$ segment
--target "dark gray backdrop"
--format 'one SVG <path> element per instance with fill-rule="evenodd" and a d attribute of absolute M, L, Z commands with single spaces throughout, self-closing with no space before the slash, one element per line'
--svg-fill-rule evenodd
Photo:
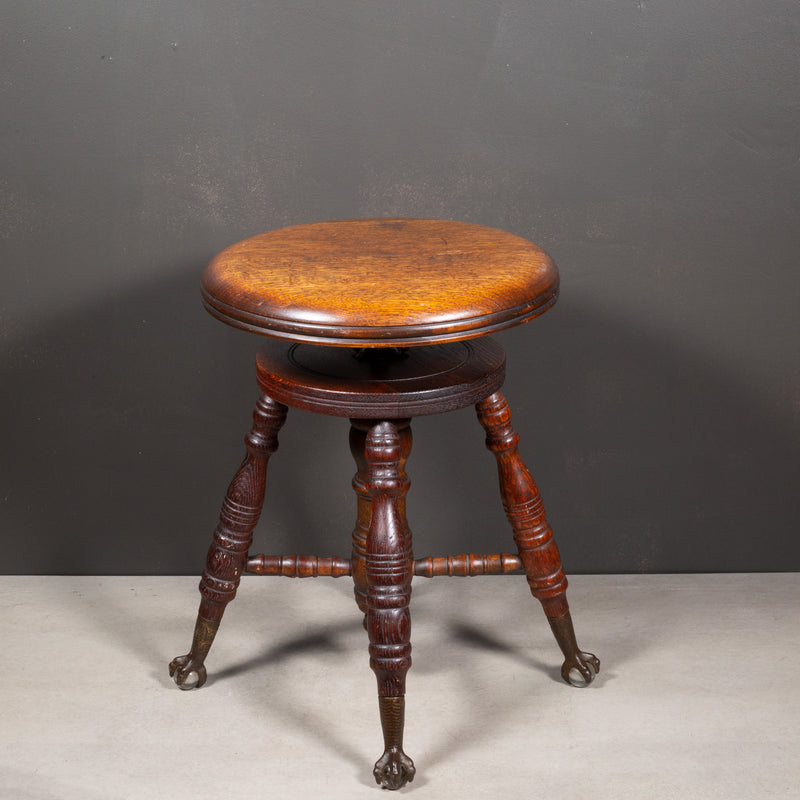
<path fill-rule="evenodd" d="M 454 218 L 503 228 L 536 241 L 553 255 L 562 272 L 562 300 L 546 317 L 502 335 L 510 365 L 507 389 L 526 458 L 540 484 L 570 572 L 791 570 L 798 569 L 798 287 L 800 148 L 798 93 L 800 5 L 790 0 L 411 1 L 112 0 L 2 1 L 0 32 L 1 385 L 2 455 L 0 518 L 3 572 L 198 573 L 228 480 L 238 464 L 256 390 L 251 369 L 256 337 L 228 329 L 201 311 L 199 273 L 212 255 L 235 240 L 287 224 L 342 217 L 396 215 Z M 510 548 L 490 457 L 473 414 L 469 410 L 416 422 L 409 513 L 419 555 Z M 262 550 L 346 554 L 354 516 L 347 422 L 291 413 L 271 468 L 259 542 Z"/>

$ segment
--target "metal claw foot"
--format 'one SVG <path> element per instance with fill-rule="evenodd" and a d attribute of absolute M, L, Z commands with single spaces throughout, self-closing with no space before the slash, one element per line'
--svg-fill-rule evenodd
<path fill-rule="evenodd" d="M 383 789 L 396 790 L 401 788 L 407 783 L 413 781 L 416 771 L 412 759 L 406 755 L 403 749 L 403 734 L 405 701 L 403 696 L 379 697 L 380 714 L 384 741 L 384 753 L 376 763 L 373 772 L 376 781 Z"/>
<path fill-rule="evenodd" d="M 590 686 L 600 669 L 600 661 L 594 654 L 581 651 L 577 644 L 569 610 L 561 616 L 549 618 L 549 623 L 565 659 L 561 670 L 561 674 L 564 681 L 573 686 L 580 688 Z"/>
<path fill-rule="evenodd" d="M 391 790 L 397 790 L 413 780 L 416 770 L 412 759 L 405 754 L 401 748 L 393 747 L 385 751 L 383 755 L 376 763 L 373 773 L 377 783 L 383 788 Z"/>
<path fill-rule="evenodd" d="M 578 651 L 566 659 L 563 664 L 561 670 L 561 674 L 564 681 L 575 687 L 584 688 L 590 685 L 599 671 L 600 667 L 600 661 L 596 656 L 590 653 L 582 652 Z"/>
<path fill-rule="evenodd" d="M 188 654 L 176 657 L 169 663 L 169 674 L 180 688 L 186 690 L 202 687 L 208 677 L 204 663 L 207 656 L 219 626 L 219 621 L 208 620 L 201 615 L 197 617 L 191 649 Z"/>
<path fill-rule="evenodd" d="M 206 668 L 200 660 L 192 657 L 191 653 L 177 657 L 170 662 L 169 667 L 169 674 L 181 690 L 188 690 L 201 687 L 206 682 L 207 676 Z"/>

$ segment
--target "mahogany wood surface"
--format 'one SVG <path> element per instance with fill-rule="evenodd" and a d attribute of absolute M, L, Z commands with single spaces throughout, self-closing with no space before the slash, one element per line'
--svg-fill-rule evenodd
<path fill-rule="evenodd" d="M 370 426 L 365 443 L 366 489 L 370 496 L 372 509 L 365 550 L 367 625 L 369 640 L 370 665 L 377 678 L 380 713 L 384 742 L 384 753 L 374 766 L 374 777 L 382 787 L 397 790 L 415 777 L 414 762 L 403 752 L 404 701 L 407 672 L 411 665 L 411 620 L 409 607 L 414 563 L 410 532 L 405 515 L 405 497 L 410 483 L 400 465 L 403 457 L 398 426 L 388 420 Z"/>
<path fill-rule="evenodd" d="M 477 406 L 478 417 L 486 432 L 486 446 L 496 455 L 501 493 L 504 508 L 513 532 L 533 595 L 543 603 L 548 617 L 560 616 L 568 611 L 566 597 L 567 579 L 562 566 L 560 555 L 545 515 L 544 506 L 536 483 L 522 461 L 518 451 L 519 436 L 511 425 L 508 403 L 503 395 L 498 392 L 480 402 Z"/>
<path fill-rule="evenodd" d="M 352 535 L 351 568 L 354 584 L 354 594 L 358 606 L 364 615 L 364 626 L 367 627 L 368 605 L 367 601 L 368 587 L 366 571 L 367 542 L 372 516 L 372 498 L 370 493 L 366 446 L 367 433 L 375 423 L 373 420 L 360 420 L 352 419 L 351 423 L 350 440 L 350 449 L 356 463 L 357 472 L 351 482 L 357 498 L 357 514 L 355 526 Z M 410 455 L 413 439 L 409 419 L 395 419 L 393 423 L 399 436 L 400 448 L 398 467 L 398 474 L 401 485 L 407 487 L 410 483 L 404 467 Z M 411 542 L 411 533 L 408 529 L 406 517 L 406 492 L 401 492 L 397 499 L 397 508 L 400 521 L 406 528 L 407 538 Z"/>
<path fill-rule="evenodd" d="M 470 553 L 451 556 L 419 558 L 415 560 L 414 569 L 415 576 L 426 577 L 448 576 L 453 577 L 470 577 L 482 575 L 510 574 L 520 571 L 523 563 L 519 557 L 508 553 L 492 554 L 476 554 Z"/>
<path fill-rule="evenodd" d="M 580 651 L 577 644 L 566 595 L 567 580 L 556 543 L 546 517 L 543 502 L 536 483 L 519 455 L 518 448 L 519 436 L 511 424 L 509 406 L 504 396 L 499 391 L 476 405 L 479 420 L 486 431 L 486 445 L 496 456 L 501 496 L 505 512 L 513 531 L 514 537 L 532 594 L 541 602 L 554 634 L 565 658 L 561 672 L 564 680 L 576 686 L 586 686 L 592 682 L 600 667 L 599 659 L 593 654 Z"/>
<path fill-rule="evenodd" d="M 359 609 L 363 615 L 364 626 L 366 629 L 368 608 L 367 601 L 366 554 L 367 536 L 371 520 L 372 510 L 371 497 L 367 486 L 368 479 L 365 449 L 366 445 L 366 431 L 352 424 L 349 439 L 351 453 L 356 463 L 356 473 L 352 480 L 352 486 L 356 496 L 356 522 L 352 533 L 351 564 L 354 586 L 354 596 Z"/>
<path fill-rule="evenodd" d="M 502 347 L 489 336 L 478 340 L 415 348 L 400 353 L 390 350 L 371 350 L 357 357 L 350 350 L 310 345 L 293 345 L 288 348 L 282 342 L 267 342 L 261 347 L 256 358 L 258 381 L 262 391 L 285 405 L 322 414 L 370 419 L 393 419 L 439 413 L 472 405 L 501 387 L 505 377 L 505 355 Z"/>
<path fill-rule="evenodd" d="M 253 415 L 253 426 L 245 438 L 247 454 L 227 490 L 199 586 L 201 601 L 190 652 L 172 660 L 169 666 L 170 674 L 181 688 L 201 687 L 206 681 L 205 660 L 213 642 L 226 606 L 235 596 L 253 538 L 253 533 L 262 511 L 268 460 L 278 447 L 277 435 L 287 417 L 287 407 L 262 394 L 257 403 Z"/>
<path fill-rule="evenodd" d="M 356 599 L 360 609 L 366 614 L 365 538 L 368 526 L 362 531 L 360 518 L 354 533 L 354 555 L 351 559 L 335 556 L 300 555 L 296 554 L 274 555 L 261 554 L 248 556 L 245 572 L 259 575 L 295 578 L 338 577 L 353 577 L 356 588 Z M 509 553 L 487 554 L 464 553 L 456 555 L 416 558 L 414 562 L 414 576 L 430 578 L 442 576 L 455 577 L 467 577 L 518 573 L 523 570 L 520 557 Z M 366 517 L 368 522 L 371 515 L 371 507 L 368 503 Z M 359 568 L 364 575 L 363 580 L 358 579 Z"/>
<path fill-rule="evenodd" d="M 329 557 L 321 557 L 313 555 L 269 555 L 260 554 L 248 556 L 245 571 L 253 574 L 288 577 L 292 578 L 321 577 L 343 577 L 352 575 L 351 560 L 333 556 Z"/>
<path fill-rule="evenodd" d="M 212 260 L 202 278 L 203 301 L 210 313 L 229 324 L 264 335 L 294 341 L 350 347 L 357 344 L 377 347 L 428 344 L 477 337 L 528 321 L 547 310 L 558 298 L 558 271 L 549 256 L 532 242 L 507 232 L 468 223 L 441 220 L 381 218 L 333 221 L 294 226 L 258 235 L 228 247 Z"/>

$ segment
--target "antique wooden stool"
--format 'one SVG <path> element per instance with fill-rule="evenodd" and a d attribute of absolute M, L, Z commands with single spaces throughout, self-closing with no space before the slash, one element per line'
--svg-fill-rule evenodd
<path fill-rule="evenodd" d="M 409 604 L 412 576 L 501 574 L 524 569 L 532 594 L 540 600 L 564 658 L 561 676 L 574 685 L 589 685 L 599 668 L 598 658 L 578 648 L 565 594 L 567 582 L 536 484 L 520 458 L 506 400 L 500 392 L 506 370 L 503 348 L 485 335 L 528 321 L 550 308 L 558 297 L 558 272 L 549 257 L 534 244 L 509 233 L 466 223 L 413 219 L 366 219 L 300 225 L 256 236 L 229 247 L 211 262 L 203 277 L 203 299 L 210 313 L 227 323 L 271 338 L 255 358 L 261 395 L 255 409 L 253 426 L 245 441 L 248 454 L 228 488 L 200 584 L 201 602 L 190 652 L 171 661 L 169 672 L 181 688 L 201 687 L 206 679 L 205 661 L 228 602 L 234 598 L 242 572 L 298 577 L 351 575 L 369 638 L 370 665 L 376 674 L 385 751 L 374 767 L 376 782 L 395 790 L 414 778 L 415 766 L 403 750 L 405 677 L 411 663 Z M 409 483 L 404 467 L 411 448 L 410 418 L 473 405 L 486 434 L 486 446 L 496 455 L 502 500 L 519 554 L 476 555 L 415 559 L 404 507 Z M 358 469 L 352 482 L 358 499 L 351 558 L 253 555 L 249 552 L 264 498 L 267 461 L 278 446 L 277 436 L 290 407 L 351 419 L 350 445 Z"/>

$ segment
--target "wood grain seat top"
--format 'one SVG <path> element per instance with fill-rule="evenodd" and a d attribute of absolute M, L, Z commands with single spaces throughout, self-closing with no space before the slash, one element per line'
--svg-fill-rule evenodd
<path fill-rule="evenodd" d="M 280 339 L 337 346 L 397 346 L 431 344 L 469 339 L 526 322 L 547 310 L 558 298 L 558 272 L 546 253 L 522 237 L 483 226 L 453 221 L 378 218 L 324 222 L 293 226 L 255 236 L 227 248 L 212 260 L 204 274 L 202 284 L 204 304 L 212 314 L 230 325 Z"/>

